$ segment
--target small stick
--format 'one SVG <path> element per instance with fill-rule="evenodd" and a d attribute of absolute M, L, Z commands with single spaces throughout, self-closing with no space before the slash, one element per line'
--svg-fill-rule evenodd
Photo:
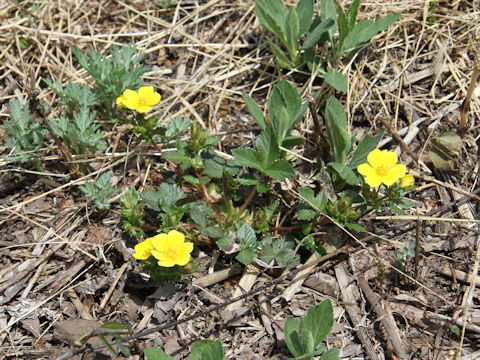
<path fill-rule="evenodd" d="M 358 283 L 361 289 L 368 301 L 372 306 L 378 318 L 381 322 L 385 330 L 388 339 L 391 343 L 393 350 L 399 359 L 408 359 L 409 357 L 403 345 L 399 332 L 398 328 L 392 316 L 387 313 L 379 302 L 377 297 L 368 284 L 363 275 L 358 276 Z"/>
<path fill-rule="evenodd" d="M 457 133 L 462 138 L 466 130 L 467 117 L 470 103 L 472 95 L 474 91 L 478 78 L 480 70 L 479 67 L 479 60 L 477 52 L 475 51 L 474 67 L 471 79 L 471 81 L 467 90 L 467 93 L 461 107 L 461 117 L 458 128 Z"/>
<path fill-rule="evenodd" d="M 113 293 L 113 292 L 121 277 L 124 273 L 130 264 L 130 262 L 125 262 L 120 269 L 117 274 L 109 289 L 102 300 L 102 301 L 99 307 L 99 311 L 103 311 L 103 310 L 107 303 Z"/>
<path fill-rule="evenodd" d="M 386 118 L 378 117 L 383 124 L 387 129 L 392 136 L 399 142 L 402 147 L 412 158 L 417 164 L 418 166 L 419 162 L 419 158 L 417 154 L 408 146 L 398 134 L 392 127 Z"/>

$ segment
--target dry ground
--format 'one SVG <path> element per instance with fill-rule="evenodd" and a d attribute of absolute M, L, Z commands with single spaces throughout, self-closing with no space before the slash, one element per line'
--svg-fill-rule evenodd
<path fill-rule="evenodd" d="M 292 276 L 243 301 L 238 307 L 237 318 L 228 321 L 219 310 L 179 325 L 128 342 L 134 358 L 140 358 L 145 345 L 161 347 L 177 358 L 185 358 L 192 343 L 201 338 L 220 339 L 229 359 L 281 358 L 288 355 L 283 343 L 282 324 L 288 315 L 302 316 L 310 306 L 328 297 L 334 304 L 335 324 L 327 345 L 341 349 L 343 359 L 394 359 L 392 351 L 402 347 L 411 359 L 476 359 L 480 358 L 480 293 L 476 286 L 480 246 L 477 218 L 478 130 L 479 102 L 474 95 L 469 114 L 469 127 L 456 160 L 459 171 L 448 173 L 435 170 L 428 157 L 431 135 L 458 126 L 460 106 L 471 79 L 479 29 L 478 1 L 436 1 L 435 14 L 429 13 L 429 2 L 413 0 L 363 1 L 359 18 L 377 18 L 391 12 L 402 12 L 402 19 L 374 39 L 368 48 L 342 68 L 350 81 L 347 95 L 336 94 L 344 105 L 352 132 L 376 134 L 382 126 L 381 117 L 389 120 L 393 129 L 420 158 L 420 167 L 388 132 L 382 148 L 399 150 L 402 161 L 417 175 L 416 206 L 411 214 L 431 217 L 424 220 L 394 218 L 380 219 L 373 212 L 361 220 L 371 232 L 353 237 L 336 228 L 318 229 L 343 242 L 339 251 L 310 270 L 301 286 L 291 291 Z M 85 201 L 62 162 L 53 142 L 48 139 L 42 153 L 46 171 L 40 174 L 26 164 L 7 164 L 1 159 L 8 151 L 0 142 L 0 290 L 0 358 L 21 359 L 54 358 L 69 350 L 68 320 L 77 319 L 120 322 L 133 326 L 136 332 L 181 319 L 230 299 L 240 278 L 254 288 L 280 276 L 275 272 L 240 267 L 221 255 L 217 260 L 215 247 L 205 247 L 195 254 L 204 263 L 199 274 L 187 277 L 177 287 L 156 287 L 139 276 L 138 264 L 130 256 L 134 244 L 121 233 L 118 198 L 113 201 L 111 213 L 98 219 L 88 215 Z M 52 106 L 56 97 L 40 80 L 48 77 L 64 83 L 71 81 L 91 81 L 72 56 L 69 47 L 75 45 L 86 51 L 92 45 L 104 54 L 114 45 L 133 43 L 146 55 L 145 64 L 151 67 L 144 80 L 162 93 L 163 99 L 156 112 L 164 122 L 182 114 L 200 122 L 208 130 L 223 137 L 220 149 L 227 152 L 233 147 L 250 143 L 255 124 L 244 107 L 241 92 L 249 92 L 263 106 L 272 86 L 281 78 L 291 81 L 305 95 L 319 90 L 321 82 L 307 74 L 278 70 L 265 42 L 268 34 L 256 20 L 253 0 L 178 1 L 164 10 L 157 1 L 33 0 L 0 2 L 0 121 L 7 117 L 10 98 L 27 99 L 25 84 L 35 80 L 41 99 Z M 95 160 L 99 169 L 114 169 L 120 190 L 143 181 L 146 188 L 157 188 L 164 162 L 152 152 L 126 156 L 130 140 L 127 136 L 114 157 L 99 155 Z M 413 263 L 408 263 L 404 277 L 393 270 L 393 252 L 415 238 L 423 245 L 415 281 Z M 310 114 L 305 115 L 297 129 L 307 137 L 313 128 Z M 203 282 L 234 264 L 230 277 Z M 297 150 L 308 159 L 315 159 L 309 146 Z M 299 183 L 310 181 L 307 172 L 298 174 Z M 20 41 L 28 36 L 31 44 L 22 51 Z M 115 131 L 103 135 L 113 145 Z M 459 334 L 452 332 L 451 325 L 458 325 Z"/>

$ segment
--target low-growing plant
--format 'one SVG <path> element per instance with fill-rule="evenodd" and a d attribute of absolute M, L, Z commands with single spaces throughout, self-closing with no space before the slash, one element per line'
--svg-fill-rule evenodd
<path fill-rule="evenodd" d="M 279 146 L 290 147 L 304 143 L 305 139 L 299 136 L 292 136 L 290 133 L 297 122 L 305 112 L 308 106 L 308 103 L 303 104 L 296 88 L 287 82 L 282 80 L 274 86 L 268 101 L 268 114 L 270 122 L 265 119 L 263 113 L 253 99 L 247 93 L 242 93 L 245 102 L 250 113 L 264 132 L 271 126 Z"/>
<path fill-rule="evenodd" d="M 310 360 L 317 356 L 321 355 L 320 360 L 339 360 L 339 351 L 336 349 L 327 350 L 327 348 L 320 344 L 327 336 L 333 328 L 333 310 L 331 302 L 327 299 L 315 306 L 311 307 L 304 316 L 300 319 L 290 316 L 286 320 L 284 326 L 285 341 L 290 352 L 294 355 L 295 359 L 301 359 Z"/>
<path fill-rule="evenodd" d="M 75 46 L 70 49 L 77 59 L 79 63 L 92 77 L 95 81 L 97 88 L 93 90 L 96 92 L 98 100 L 98 111 L 105 119 L 113 118 L 116 105 L 116 98 L 122 94 L 127 89 L 138 89 L 143 86 L 143 81 L 141 77 L 149 69 L 140 65 L 144 57 L 144 54 L 136 54 L 136 47 L 132 45 L 120 47 L 114 46 L 111 51 L 111 57 L 103 56 L 92 47 L 88 56 Z M 68 92 L 63 95 L 67 96 Z"/>
<path fill-rule="evenodd" d="M 306 64 L 311 71 L 315 71 L 331 86 L 337 90 L 347 92 L 347 81 L 344 75 L 337 71 L 337 66 L 343 56 L 351 56 L 358 52 L 378 33 L 385 30 L 399 18 L 400 14 L 390 14 L 376 21 L 368 20 L 362 20 L 357 23 L 358 10 L 360 5 L 360 0 L 354 0 L 345 12 L 338 2 L 331 0 L 320 0 L 319 6 L 321 11 L 321 16 L 314 18 L 314 0 L 299 0 L 296 7 L 285 8 L 283 0 L 256 0 L 256 14 L 261 24 L 268 30 L 276 34 L 287 53 L 270 39 L 268 40 L 271 51 L 275 55 L 280 66 L 286 68 L 299 68 Z M 327 40 L 330 44 L 330 56 L 325 61 L 321 61 L 318 50 Z M 338 29 L 338 36 L 335 35 Z"/>
<path fill-rule="evenodd" d="M 39 150 L 41 148 L 43 140 L 48 131 L 42 127 L 38 122 L 32 122 L 28 103 L 22 107 L 20 103 L 16 98 L 9 101 L 10 116 L 10 120 L 5 119 L 2 127 L 10 137 L 5 138 L 5 145 L 11 150 L 5 160 L 14 162 L 18 161 L 25 162 L 40 155 Z M 37 164 L 41 167 L 40 163 Z"/>
<path fill-rule="evenodd" d="M 110 208 L 110 204 L 108 200 L 118 193 L 118 190 L 114 188 L 110 180 L 113 174 L 111 171 L 109 172 L 104 172 L 97 178 L 95 182 L 89 181 L 85 182 L 85 184 L 79 186 L 79 189 L 83 192 L 87 199 L 93 202 L 97 210 L 104 210 Z"/>
<path fill-rule="evenodd" d="M 73 110 L 71 119 L 66 116 L 61 116 L 59 120 L 49 119 L 49 124 L 56 135 L 63 139 L 73 154 L 81 154 L 94 153 L 99 150 L 105 150 L 107 147 L 107 143 L 103 138 L 100 129 L 100 125 L 95 124 L 95 119 L 96 113 L 91 111 L 89 107 L 83 105 L 78 112 Z"/>
<path fill-rule="evenodd" d="M 407 262 L 415 257 L 415 246 L 416 242 L 414 241 L 410 241 L 412 242 L 405 243 L 405 244 L 401 251 L 395 251 L 393 255 L 394 258 L 396 262 L 396 266 L 402 271 L 404 271 L 406 266 Z"/>
<path fill-rule="evenodd" d="M 121 210 L 121 218 L 123 231 L 130 235 L 131 237 L 138 238 L 142 237 L 143 233 L 142 229 L 144 212 L 143 211 L 143 203 L 140 198 L 140 195 L 133 186 L 123 195 L 121 201 L 123 206 Z"/>

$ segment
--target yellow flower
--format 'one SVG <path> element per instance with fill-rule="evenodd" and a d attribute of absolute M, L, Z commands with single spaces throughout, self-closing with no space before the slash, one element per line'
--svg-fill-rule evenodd
<path fill-rule="evenodd" d="M 400 183 L 400 187 L 403 188 L 409 187 L 414 185 L 414 178 L 412 174 L 407 174 L 403 177 L 402 178 Z"/>
<path fill-rule="evenodd" d="M 362 175 L 365 176 L 365 182 L 372 187 L 379 187 L 382 183 L 387 186 L 391 186 L 406 174 L 406 166 L 402 164 L 397 164 L 398 160 L 396 153 L 384 150 L 375 149 L 368 154 L 367 159 L 368 163 L 361 164 L 357 167 L 357 171 Z"/>
<path fill-rule="evenodd" d="M 135 252 L 133 255 L 134 258 L 138 260 L 144 260 L 148 259 L 151 255 L 151 252 L 154 248 L 152 244 L 152 238 L 149 238 L 144 241 L 136 245 L 135 244 L 134 250 L 135 248 Z"/>
<path fill-rule="evenodd" d="M 175 230 L 171 230 L 168 234 L 159 234 L 152 238 L 152 244 L 154 248 L 151 253 L 158 261 L 158 265 L 164 267 L 172 267 L 175 265 L 185 266 L 190 260 L 191 256 L 190 254 L 193 250 L 193 243 L 189 242 L 185 242 L 185 236 L 181 233 Z"/>
<path fill-rule="evenodd" d="M 155 92 L 152 86 L 145 86 L 140 88 L 137 92 L 130 89 L 126 89 L 121 96 L 117 97 L 116 104 L 127 108 L 131 110 L 135 110 L 139 113 L 144 113 L 151 110 L 153 106 L 160 102 L 161 96 L 159 93 Z"/>

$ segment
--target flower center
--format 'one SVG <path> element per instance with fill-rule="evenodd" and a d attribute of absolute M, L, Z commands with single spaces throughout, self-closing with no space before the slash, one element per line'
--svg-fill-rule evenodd
<path fill-rule="evenodd" d="M 146 106 L 147 100 L 144 98 L 143 97 L 139 97 L 138 102 L 139 107 L 143 107 Z"/>
<path fill-rule="evenodd" d="M 171 248 L 168 248 L 165 255 L 169 258 L 172 259 L 176 258 L 177 254 L 177 249 L 173 248 L 169 247 Z"/>
<path fill-rule="evenodd" d="M 376 170 L 378 176 L 386 176 L 388 172 L 388 170 L 386 168 L 382 167 L 378 168 Z"/>

